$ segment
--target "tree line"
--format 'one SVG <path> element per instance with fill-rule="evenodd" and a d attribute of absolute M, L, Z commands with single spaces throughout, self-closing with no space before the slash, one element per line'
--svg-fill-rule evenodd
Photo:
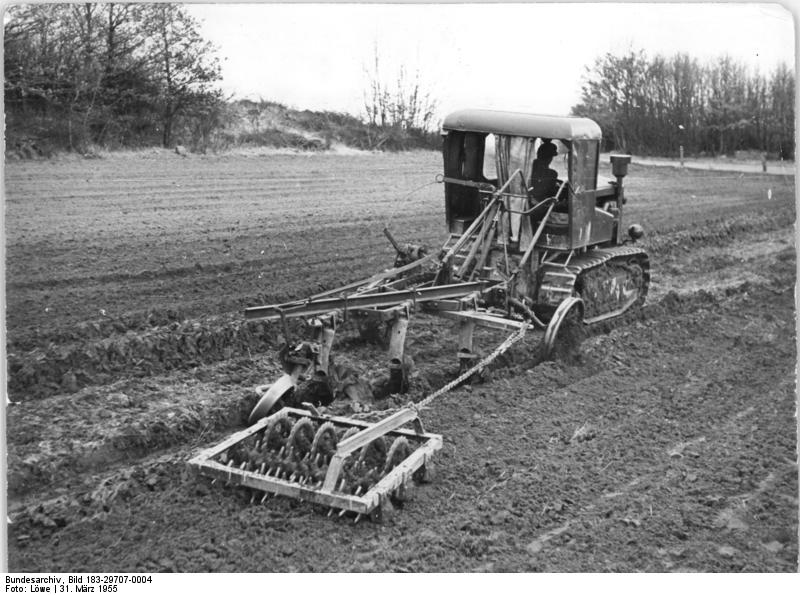
<path fill-rule="evenodd" d="M 184 144 L 196 151 L 221 150 L 240 145 L 269 145 L 311 150 L 338 142 L 363 149 L 400 150 L 416 148 L 438 148 L 440 141 L 433 122 L 435 102 L 421 88 L 418 75 L 410 78 L 401 68 L 395 87 L 386 84 L 378 68 L 378 53 L 376 47 L 374 71 L 367 73 L 366 113 L 360 117 L 332 112 L 296 111 L 268 101 L 256 103 L 224 97 L 217 85 L 221 77 L 216 48 L 200 36 L 198 22 L 179 4 L 106 3 L 16 5 L 9 7 L 6 15 L 4 43 L 6 130 L 7 148 L 21 155 L 48 154 L 61 150 L 90 153 L 94 146 L 112 148 Z M 252 113 L 259 105 L 271 107 L 286 118 L 286 128 L 263 126 Z M 289 131 L 297 124 L 308 126 L 306 136 Z M 35 152 L 21 146 L 30 141 L 37 143 Z"/>
<path fill-rule="evenodd" d="M 387 82 L 387 78 L 381 70 L 379 49 L 376 43 L 373 49 L 373 63 L 371 71 L 364 69 L 368 83 L 364 98 L 364 105 L 366 130 L 376 148 L 396 146 L 403 146 L 439 149 L 440 143 L 435 124 L 437 102 L 422 86 L 419 69 L 411 76 L 402 65 L 393 83 Z"/>
<path fill-rule="evenodd" d="M 765 152 L 776 158 L 794 159 L 794 72 L 782 63 L 768 73 L 754 72 L 727 55 L 705 63 L 682 53 L 668 57 L 660 55 L 649 57 L 642 51 L 632 50 L 622 55 L 605 54 L 588 67 L 582 85 L 580 102 L 572 108 L 572 114 L 590 117 L 601 125 L 606 150 L 620 150 L 644 154 L 675 155 L 682 144 L 688 154 L 726 155 L 741 150 Z"/>
<path fill-rule="evenodd" d="M 213 129 L 222 99 L 221 93 L 213 84 L 221 77 L 214 47 L 199 35 L 197 22 L 178 4 L 85 3 L 81 4 L 35 4 L 10 6 L 7 10 L 4 39 L 5 97 L 7 138 L 28 134 L 45 139 L 57 147 L 82 152 L 91 144 L 114 146 L 171 145 L 176 132 L 198 136 L 209 133 Z"/>
<path fill-rule="evenodd" d="M 303 149 L 310 139 L 279 129 L 242 129 L 242 110 L 254 108 L 225 98 L 217 86 L 221 75 L 215 47 L 200 36 L 198 22 L 179 4 L 73 3 L 11 5 L 6 12 L 4 43 L 4 87 L 7 147 L 28 136 L 58 149 L 86 153 L 93 145 L 111 148 L 185 144 L 204 151 L 208 146 L 226 148 L 239 143 L 293 143 Z M 639 50 L 619 55 L 605 54 L 588 67 L 582 85 L 580 102 L 572 108 L 572 114 L 589 116 L 602 126 L 606 150 L 622 150 L 645 154 L 675 154 L 681 144 L 689 154 L 728 154 L 738 150 L 764 151 L 781 158 L 794 158 L 794 73 L 784 64 L 765 74 L 755 73 L 726 55 L 706 64 L 685 54 L 648 57 Z M 359 117 L 331 112 L 289 112 L 289 123 L 308 124 L 313 135 L 325 139 L 325 147 L 334 141 L 368 149 L 439 148 L 440 141 L 435 131 L 436 102 L 421 85 L 419 73 L 410 76 L 403 68 L 390 84 L 380 71 L 377 47 L 372 67 L 365 72 L 364 114 Z"/>

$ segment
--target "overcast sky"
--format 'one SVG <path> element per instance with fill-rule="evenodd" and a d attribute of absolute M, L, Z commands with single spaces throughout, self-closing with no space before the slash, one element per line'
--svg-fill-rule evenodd
<path fill-rule="evenodd" d="M 631 47 L 644 50 L 650 55 L 683 51 L 704 60 L 726 53 L 765 73 L 782 61 L 794 69 L 795 40 L 792 15 L 778 4 L 620 4 L 534 3 L 528 4 L 209 4 L 189 6 L 190 12 L 202 21 L 202 34 L 217 45 L 223 62 L 223 89 L 240 97 L 263 98 L 302 108 L 362 112 L 367 76 L 377 46 L 384 78 L 392 79 L 401 64 L 411 73 L 418 72 L 423 84 L 438 100 L 440 115 L 462 107 L 513 109 L 564 115 L 578 101 L 584 68 L 604 52 L 622 52 Z"/>

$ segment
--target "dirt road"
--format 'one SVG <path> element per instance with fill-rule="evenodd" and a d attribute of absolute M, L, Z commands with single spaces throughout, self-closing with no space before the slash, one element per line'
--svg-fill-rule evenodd
<path fill-rule="evenodd" d="M 788 176 L 794 176 L 796 172 L 794 161 L 770 160 L 766 162 L 766 171 L 764 171 L 765 164 L 758 160 L 754 159 L 714 158 L 704 158 L 686 157 L 682 166 L 679 158 L 647 157 L 634 156 L 635 162 L 641 165 L 710 171 L 748 173 L 753 174 L 764 173 L 769 175 Z M 603 154 L 600 159 L 607 160 L 608 154 Z"/>

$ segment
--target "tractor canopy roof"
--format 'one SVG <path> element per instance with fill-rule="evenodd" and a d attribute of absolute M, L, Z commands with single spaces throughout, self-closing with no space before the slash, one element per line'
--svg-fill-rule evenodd
<path fill-rule="evenodd" d="M 449 130 L 529 137 L 536 137 L 567 140 L 601 140 L 601 129 L 593 120 L 580 117 L 550 116 L 515 112 L 480 109 L 466 109 L 453 112 L 446 117 L 442 126 L 444 130 Z"/>

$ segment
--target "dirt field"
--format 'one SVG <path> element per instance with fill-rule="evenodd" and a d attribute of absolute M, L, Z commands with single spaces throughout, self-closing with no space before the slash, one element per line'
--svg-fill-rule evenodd
<path fill-rule="evenodd" d="M 243 321 L 241 308 L 305 295 L 367 276 L 391 265 L 394 253 L 381 232 L 386 223 L 400 240 L 440 244 L 444 239 L 442 187 L 430 183 L 442 164 L 438 154 L 198 157 L 156 153 L 85 161 L 15 162 L 6 164 L 7 344 L 9 397 L 17 403 L 8 408 L 9 571 L 796 571 L 798 553 L 798 476 L 796 448 L 794 178 L 786 176 L 634 166 L 626 180 L 627 221 L 644 225 L 652 270 L 651 291 L 644 312 L 588 336 L 578 353 L 554 362 L 535 363 L 536 341 L 527 339 L 499 360 L 486 382 L 452 391 L 423 414 L 426 430 L 444 435 L 436 482 L 424 486 L 385 524 L 330 518 L 312 505 L 279 498 L 251 505 L 251 494 L 192 476 L 184 464 L 193 454 L 240 429 L 255 399 L 251 387 L 276 378 L 279 325 Z M 411 397 L 418 398 L 456 376 L 455 328 L 425 315 L 415 317 L 406 347 L 416 363 Z M 337 361 L 351 366 L 367 381 L 384 365 L 382 353 L 350 332 L 337 337 Z M 479 344 L 488 353 L 505 335 L 485 331 Z"/>

